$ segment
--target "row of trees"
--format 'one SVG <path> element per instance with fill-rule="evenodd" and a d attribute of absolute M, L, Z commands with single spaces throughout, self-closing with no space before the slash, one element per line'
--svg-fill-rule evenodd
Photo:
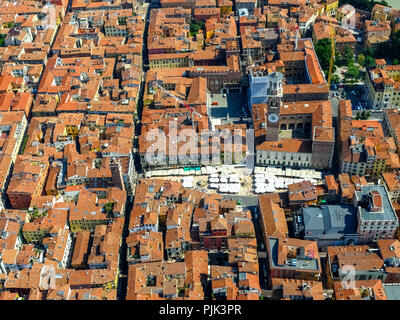
<path fill-rule="evenodd" d="M 380 5 L 388 6 L 388 3 L 384 0 L 380 1 L 372 0 L 339 0 L 339 6 L 343 5 L 344 4 L 349 4 L 355 7 L 355 8 L 367 11 L 371 11 L 373 7 L 377 4 L 382 4 Z"/>
<path fill-rule="evenodd" d="M 400 29 L 399 31 L 393 32 L 391 36 L 390 42 L 380 44 L 380 45 L 377 49 L 374 54 L 376 58 L 380 58 L 391 59 L 393 62 L 393 64 L 399 64 L 400 60 Z"/>
<path fill-rule="evenodd" d="M 370 112 L 366 112 L 365 110 L 360 113 L 361 112 L 357 112 L 355 119 L 358 120 L 365 120 L 369 119 L 371 115 Z"/>
<path fill-rule="evenodd" d="M 374 54 L 371 49 L 364 49 L 363 52 L 358 55 L 357 60 L 358 64 L 367 68 L 370 68 L 376 65 L 375 64 Z"/>
<path fill-rule="evenodd" d="M 315 50 L 320 63 L 321 67 L 325 73 L 327 73 L 329 68 L 332 52 L 332 44 L 331 39 L 327 38 L 326 38 L 319 40 L 315 45 Z"/>

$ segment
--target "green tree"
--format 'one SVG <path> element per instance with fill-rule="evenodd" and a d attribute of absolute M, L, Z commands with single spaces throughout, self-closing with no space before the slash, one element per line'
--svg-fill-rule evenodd
<path fill-rule="evenodd" d="M 358 81 L 360 71 L 359 70 L 353 63 L 348 69 L 348 70 L 345 75 L 346 78 L 351 80 L 351 83 L 354 83 L 357 79 Z"/>
<path fill-rule="evenodd" d="M 370 48 L 365 48 L 362 50 L 362 54 L 367 57 L 368 56 L 372 56 L 370 57 L 374 56 L 374 53 L 372 49 Z"/>
<path fill-rule="evenodd" d="M 350 47 L 346 45 L 346 46 L 343 53 L 343 58 L 346 66 L 348 66 L 348 67 L 354 63 L 354 54 L 350 48 Z"/>
<path fill-rule="evenodd" d="M 197 33 L 200 29 L 200 26 L 197 24 L 191 24 L 190 27 L 190 33 L 193 35 Z"/>
<path fill-rule="evenodd" d="M 366 120 L 366 113 L 364 109 L 361 113 L 361 118 L 362 120 Z"/>
<path fill-rule="evenodd" d="M 337 51 L 335 53 L 335 65 L 339 67 L 345 66 L 344 65 L 345 63 L 342 55 Z"/>
<path fill-rule="evenodd" d="M 340 78 L 337 74 L 333 74 L 331 79 L 331 83 L 335 83 L 334 84 L 340 83 Z"/>
<path fill-rule="evenodd" d="M 390 42 L 382 42 L 381 44 L 380 42 L 374 53 L 374 57 L 377 58 L 386 58 L 391 56 L 391 46 Z"/>
<path fill-rule="evenodd" d="M 383 43 L 380 44 L 374 53 L 374 58 L 395 59 L 399 59 L 400 55 L 400 31 L 396 31 L 391 34 L 390 41 Z"/>
<path fill-rule="evenodd" d="M 204 21 L 200 21 L 196 23 L 192 23 L 190 26 L 190 35 L 193 36 L 197 34 L 199 30 L 201 30 L 204 26 L 205 25 Z"/>
<path fill-rule="evenodd" d="M 397 60 L 398 62 L 400 55 L 400 30 L 398 31 L 397 31 L 392 34 L 391 49 L 390 53 L 392 58 Z"/>
<path fill-rule="evenodd" d="M 32 211 L 32 215 L 35 219 L 36 218 L 40 216 L 39 211 L 37 207 L 34 207 Z"/>
<path fill-rule="evenodd" d="M 365 58 L 364 54 L 360 53 L 357 58 L 357 63 L 362 66 L 366 65 L 365 64 L 365 62 L 366 56 Z"/>
<path fill-rule="evenodd" d="M 322 69 L 326 72 L 327 72 L 329 68 L 332 51 L 331 47 L 332 47 L 331 39 L 327 38 L 325 38 L 318 41 L 315 46 L 315 50 L 320 63 Z"/>
<path fill-rule="evenodd" d="M 369 119 L 371 115 L 370 112 L 366 112 L 364 109 L 361 113 L 359 112 L 357 112 L 355 119 L 358 120 L 365 120 Z"/>
<path fill-rule="evenodd" d="M 23 154 L 24 151 L 26 147 L 29 136 L 27 134 L 24 138 L 23 143 L 22 141 L 22 145 L 20 149 L 19 154 Z"/>
<path fill-rule="evenodd" d="M 371 68 L 375 66 L 375 59 L 371 56 L 366 56 L 365 61 L 365 67 L 367 68 Z"/>
<path fill-rule="evenodd" d="M 115 203 L 113 202 L 109 202 L 105 204 L 105 211 L 107 214 L 111 214 L 113 211 L 113 210 Z"/>
<path fill-rule="evenodd" d="M 398 65 L 399 64 L 399 60 L 398 59 L 394 59 L 393 62 L 394 65 Z"/>

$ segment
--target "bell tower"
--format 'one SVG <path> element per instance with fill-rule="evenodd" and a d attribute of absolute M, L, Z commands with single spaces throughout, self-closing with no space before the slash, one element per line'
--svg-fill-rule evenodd
<path fill-rule="evenodd" d="M 278 72 L 274 72 L 268 76 L 267 102 L 267 106 L 266 141 L 277 141 L 279 138 L 279 128 L 280 110 L 282 102 L 283 92 L 283 75 Z"/>

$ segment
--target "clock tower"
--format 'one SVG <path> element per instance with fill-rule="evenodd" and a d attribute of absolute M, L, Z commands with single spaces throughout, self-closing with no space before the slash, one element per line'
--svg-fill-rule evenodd
<path fill-rule="evenodd" d="M 266 141 L 275 141 L 279 140 L 279 126 L 280 110 L 282 102 L 283 92 L 283 75 L 278 72 L 274 72 L 268 76 L 267 102 L 266 129 Z"/>

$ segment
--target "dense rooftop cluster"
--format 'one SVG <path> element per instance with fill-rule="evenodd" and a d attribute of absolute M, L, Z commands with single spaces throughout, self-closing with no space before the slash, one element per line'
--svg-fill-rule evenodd
<path fill-rule="evenodd" d="M 262 295 L 259 281 L 259 267 L 257 257 L 257 243 L 250 212 L 241 210 L 234 201 L 223 200 L 220 194 L 207 195 L 200 192 L 182 187 L 182 183 L 170 181 L 151 179 L 153 180 L 141 180 L 136 190 L 136 196 L 129 223 L 129 234 L 127 238 L 129 270 L 127 299 L 204 299 L 211 291 L 215 299 L 224 296 L 229 299 L 258 298 Z M 224 262 L 209 266 L 209 259 Z"/>
<path fill-rule="evenodd" d="M 134 189 L 134 152 L 135 122 L 142 75 L 142 62 L 144 17 L 132 15 L 137 8 L 136 2 L 88 3 L 73 2 L 69 11 L 69 1 L 52 1 L 44 5 L 35 1 L 2 1 L 0 13 L 2 46 L 0 51 L 1 157 L 1 244 L 0 249 L 1 299 L 64 299 L 71 300 L 116 299 L 121 265 L 120 248 L 122 244 L 125 210 Z"/>

